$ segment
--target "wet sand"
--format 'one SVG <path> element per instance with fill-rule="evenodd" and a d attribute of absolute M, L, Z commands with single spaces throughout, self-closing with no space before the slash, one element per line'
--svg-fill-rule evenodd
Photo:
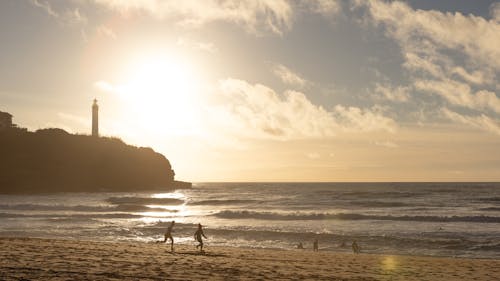
<path fill-rule="evenodd" d="M 492 260 L 406 256 L 340 253 L 332 252 L 313 252 L 309 250 L 291 250 L 249 249 L 207 246 L 204 254 L 198 252 L 193 245 L 175 245 L 175 252 L 171 254 L 169 245 L 150 243 L 100 242 L 26 238 L 0 238 L 0 280 L 192 280 L 500 280 L 500 260 Z"/>

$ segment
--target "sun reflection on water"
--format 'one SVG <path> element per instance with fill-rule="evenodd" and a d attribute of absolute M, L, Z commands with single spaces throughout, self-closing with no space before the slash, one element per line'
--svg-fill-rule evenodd
<path fill-rule="evenodd" d="M 156 222 L 163 219 L 181 221 L 183 217 L 191 216 L 191 213 L 186 205 L 185 201 L 186 197 L 184 193 L 177 191 L 174 192 L 162 193 L 156 193 L 151 195 L 151 198 L 166 199 L 176 199 L 184 201 L 184 203 L 177 205 L 165 205 L 167 204 L 159 205 L 147 205 L 147 207 L 156 210 L 154 211 L 148 211 L 137 213 L 142 216 L 141 220 L 146 223 Z M 163 209 L 166 211 L 160 211 L 157 209 Z"/>
<path fill-rule="evenodd" d="M 176 192 L 162 193 L 156 193 L 151 195 L 152 198 L 168 198 L 177 199 L 181 199 L 181 200 L 186 198 L 185 194 L 179 191 L 174 191 Z"/>

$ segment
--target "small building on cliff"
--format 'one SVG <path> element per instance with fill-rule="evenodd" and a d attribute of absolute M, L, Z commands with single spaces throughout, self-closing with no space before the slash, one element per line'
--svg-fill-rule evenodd
<path fill-rule="evenodd" d="M 6 112 L 4 112 L 0 111 L 0 131 L 8 129 L 13 127 L 12 120 L 12 115 Z"/>

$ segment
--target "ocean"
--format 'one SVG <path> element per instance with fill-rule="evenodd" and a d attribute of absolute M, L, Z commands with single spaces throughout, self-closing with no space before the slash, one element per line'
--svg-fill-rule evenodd
<path fill-rule="evenodd" d="M 195 183 L 192 189 L 161 193 L 65 193 L 34 195 L 0 195 L 0 237 L 32 237 L 102 241 L 135 241 L 145 243 L 152 243 L 163 239 L 163 234 L 172 220 L 176 222 L 173 232 L 175 243 L 196 245 L 193 237 L 197 224 L 201 223 L 208 238 L 205 242 L 207 250 L 212 246 L 224 246 L 293 249 L 301 242 L 306 249 L 312 249 L 313 240 L 318 238 L 320 251 L 351 251 L 351 244 L 354 239 L 365 253 L 484 258 L 500 258 L 500 183 Z"/>

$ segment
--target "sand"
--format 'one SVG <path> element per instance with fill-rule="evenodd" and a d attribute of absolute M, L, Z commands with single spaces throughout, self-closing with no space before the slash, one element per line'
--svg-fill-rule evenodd
<path fill-rule="evenodd" d="M 165 244 L 130 242 L 93 242 L 89 241 L 19 238 L 0 238 L 0 280 L 192 280 L 500 280 L 500 260 L 491 260 L 385 255 L 340 253 L 332 252 L 313 252 L 309 250 L 287 250 L 249 249 L 206 246 L 205 254 L 198 253 L 193 245 L 176 245 L 174 254 L 170 252 L 170 247 Z"/>

